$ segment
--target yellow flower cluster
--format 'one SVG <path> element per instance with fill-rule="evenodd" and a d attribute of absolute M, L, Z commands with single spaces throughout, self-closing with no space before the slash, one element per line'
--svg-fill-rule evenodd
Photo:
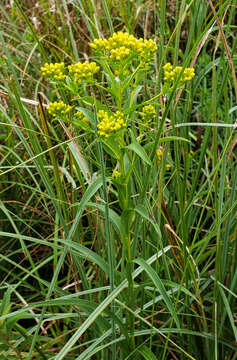
<path fill-rule="evenodd" d="M 174 69 L 173 66 L 169 63 L 168 63 L 163 66 L 164 74 L 164 80 L 168 82 L 174 82 L 178 77 L 183 69 L 181 66 L 176 66 Z M 192 79 L 195 75 L 195 73 L 194 68 L 185 68 L 182 75 L 181 76 L 180 82 L 184 83 L 184 82 L 192 80 Z"/>
<path fill-rule="evenodd" d="M 142 108 L 142 111 L 141 116 L 143 120 L 143 121 L 147 121 L 151 119 L 154 119 L 156 115 L 156 111 L 154 106 L 150 104 L 151 105 L 147 105 Z"/>
<path fill-rule="evenodd" d="M 159 147 L 156 151 L 156 154 L 158 158 L 158 161 L 162 161 L 161 160 L 163 156 L 163 150 L 160 148 Z M 166 166 L 166 170 L 169 170 L 170 169 L 172 165 L 170 163 L 166 163 L 165 168 Z M 167 154 L 170 155 L 170 153 Z"/>
<path fill-rule="evenodd" d="M 157 44 L 152 40 L 151 39 L 149 40 L 138 39 L 136 43 L 136 49 L 141 58 L 144 58 L 145 61 L 151 61 L 154 56 L 154 54 L 157 50 Z"/>
<path fill-rule="evenodd" d="M 109 115 L 108 112 L 104 111 L 105 110 L 101 110 L 99 111 L 98 112 L 98 118 L 101 119 L 101 120 L 97 126 L 99 130 L 98 131 L 99 135 L 107 137 L 113 133 L 121 129 L 126 127 L 126 122 L 125 122 L 123 113 L 120 111 L 118 111 L 112 115 Z"/>
<path fill-rule="evenodd" d="M 159 148 L 156 150 L 156 155 L 157 155 L 159 162 L 161 160 L 163 155 L 163 151 Z"/>
<path fill-rule="evenodd" d="M 114 170 L 112 174 L 112 177 L 117 178 L 121 176 L 121 173 L 116 170 Z"/>
<path fill-rule="evenodd" d="M 79 121 L 83 121 L 89 123 L 89 119 L 88 121 L 87 117 L 84 116 L 83 112 L 79 111 L 75 113 L 75 115 Z"/>
<path fill-rule="evenodd" d="M 119 61 L 120 60 L 124 59 L 129 55 L 130 51 L 130 49 L 125 47 L 126 46 L 123 46 L 118 48 L 112 49 L 111 48 L 111 53 L 110 57 L 111 59 Z"/>
<path fill-rule="evenodd" d="M 137 39 L 132 35 L 120 31 L 113 34 L 110 38 L 106 39 L 96 39 L 89 45 L 93 48 L 98 51 L 103 52 L 109 51 L 111 53 L 110 58 L 117 60 L 121 60 L 128 56 L 131 52 L 138 57 L 144 61 L 142 62 L 147 62 L 151 61 L 154 56 L 154 54 L 157 50 L 157 44 L 152 40 L 145 40 L 141 38 Z"/>
<path fill-rule="evenodd" d="M 60 62 L 62 63 L 49 63 L 51 64 L 45 63 L 41 68 L 42 75 L 48 78 L 56 81 L 60 80 L 64 80 L 66 76 L 64 73 L 65 69 L 65 65 L 64 62 Z"/>
<path fill-rule="evenodd" d="M 54 117 L 62 115 L 64 115 L 70 111 L 72 107 L 69 105 L 67 105 L 62 101 L 58 102 L 54 102 L 50 103 L 47 107 L 47 111 Z"/>
<path fill-rule="evenodd" d="M 98 51 L 102 51 L 109 50 L 109 44 L 107 39 L 94 39 L 92 43 L 90 43 L 90 47 Z"/>
<path fill-rule="evenodd" d="M 78 62 L 80 63 L 73 64 L 68 66 L 69 73 L 75 77 L 76 79 L 80 81 L 82 79 L 92 78 L 94 74 L 98 72 L 100 68 L 99 67 L 95 62 L 88 63 L 90 62 L 86 61 L 83 63 Z"/>

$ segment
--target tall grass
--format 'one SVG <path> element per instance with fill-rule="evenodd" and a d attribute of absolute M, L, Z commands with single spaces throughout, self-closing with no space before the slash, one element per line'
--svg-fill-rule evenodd
<path fill-rule="evenodd" d="M 41 0 L 35 2 L 15 0 L 1 2 L 0 23 L 1 55 L 0 62 L 0 134 L 1 142 L 0 175 L 1 187 L 0 218 L 1 222 L 0 237 L 1 304 L 0 309 L 0 353 L 2 359 L 122 359 L 152 360 L 157 359 L 200 359 L 237 360 L 236 290 L 237 286 L 237 236 L 236 213 L 237 200 L 236 135 L 236 52 L 237 42 L 235 20 L 237 1 L 227 0 L 223 3 L 202 0 L 158 1 L 67 0 L 57 1 Z M 147 129 L 142 140 L 143 152 L 139 155 L 135 152 L 126 157 L 125 166 L 133 170 L 129 185 L 131 210 L 121 211 L 118 192 L 111 177 L 116 161 L 92 133 L 85 133 L 61 121 L 52 121 L 45 110 L 45 105 L 62 97 L 66 103 L 70 100 L 67 93 L 58 90 L 41 77 L 40 68 L 44 63 L 64 61 L 68 64 L 95 57 L 88 44 L 97 37 L 106 38 L 118 30 L 126 31 L 138 37 L 153 38 L 158 44 L 155 66 L 144 75 L 143 83 L 134 97 L 134 105 L 138 106 L 155 97 L 158 115 L 155 124 Z M 178 91 L 174 90 L 166 96 L 156 96 L 161 92 L 163 77 L 162 66 L 168 62 L 186 67 L 194 66 L 196 75 L 189 85 Z M 99 101 L 106 106 L 111 99 L 98 92 L 87 94 L 88 117 L 95 115 Z M 138 130 L 139 120 L 134 116 L 129 134 Z M 162 146 L 162 160 L 157 159 L 156 150 Z M 101 78 L 101 84 L 106 84 L 106 79 Z M 129 244 L 124 243 L 124 232 Z M 168 161 L 170 169 L 165 168 Z"/>

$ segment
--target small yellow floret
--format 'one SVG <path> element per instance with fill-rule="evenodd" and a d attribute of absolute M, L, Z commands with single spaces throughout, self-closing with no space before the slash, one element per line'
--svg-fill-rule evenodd
<path fill-rule="evenodd" d="M 157 155 L 159 163 L 161 161 L 163 156 L 163 152 L 162 148 L 158 148 L 156 151 L 156 155 Z M 170 163 L 166 163 L 165 168 L 166 166 L 166 170 L 169 170 L 170 169 L 172 165 Z M 169 151 L 168 154 L 169 155 L 170 155 Z"/>
<path fill-rule="evenodd" d="M 121 173 L 116 170 L 114 170 L 112 174 L 112 177 L 117 178 L 121 176 Z"/>
<path fill-rule="evenodd" d="M 163 152 L 159 147 L 156 151 L 156 155 L 157 155 L 159 162 L 162 158 Z"/>
<path fill-rule="evenodd" d="M 171 72 L 173 68 L 171 64 L 172 63 L 167 62 L 169 63 L 167 63 L 163 66 L 163 70 L 166 71 L 170 72 L 170 70 Z"/>
<path fill-rule="evenodd" d="M 67 114 L 70 111 L 72 107 L 71 106 L 66 104 L 62 101 L 58 102 L 51 102 L 46 108 L 50 115 L 51 114 L 53 117 L 60 116 Z"/>
<path fill-rule="evenodd" d="M 75 113 L 75 116 L 79 119 L 77 120 L 83 121 L 87 123 L 89 123 L 89 119 L 88 121 L 87 117 L 84 116 L 83 112 L 79 111 Z"/>
<path fill-rule="evenodd" d="M 42 75 L 52 80 L 57 81 L 63 80 L 67 77 L 66 76 L 64 73 L 65 69 L 65 65 L 64 62 L 60 62 L 62 63 L 51 63 L 49 64 L 47 63 L 43 66 L 41 68 Z"/>

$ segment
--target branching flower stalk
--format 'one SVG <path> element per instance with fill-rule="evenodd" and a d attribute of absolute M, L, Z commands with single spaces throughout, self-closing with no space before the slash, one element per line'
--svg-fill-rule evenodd
<path fill-rule="evenodd" d="M 107 39 L 95 39 L 90 45 L 94 55 L 95 62 L 86 61 L 66 66 L 63 62 L 54 64 L 45 64 L 41 69 L 43 75 L 58 88 L 64 90 L 71 103 L 67 104 L 60 99 L 50 103 L 47 109 L 49 114 L 55 119 L 59 119 L 83 132 L 91 139 L 95 139 L 99 142 L 101 167 L 104 179 L 104 188 L 109 180 L 116 189 L 120 208 L 120 216 L 122 227 L 121 241 L 123 245 L 123 262 L 120 267 L 125 270 L 128 281 L 128 307 L 134 311 L 134 286 L 132 276 L 134 265 L 131 249 L 131 234 L 133 230 L 136 201 L 132 197 L 131 187 L 135 162 L 140 160 L 144 167 L 151 166 L 149 157 L 141 144 L 147 129 L 151 128 L 156 131 L 154 121 L 157 116 L 157 109 L 156 105 L 161 95 L 166 94 L 177 88 L 182 87 L 195 76 L 194 69 L 184 68 L 180 66 L 173 67 L 169 62 L 163 66 L 164 80 L 161 94 L 156 94 L 150 99 L 137 98 L 143 84 L 144 75 L 151 71 L 158 45 L 152 40 L 137 39 L 132 35 L 122 32 L 117 32 Z M 134 322 L 134 315 L 129 311 L 128 324 L 131 341 L 129 345 L 131 349 L 135 349 Z M 110 176 L 104 165 L 102 150 L 109 155 L 110 161 L 115 167 Z M 114 274 L 110 274 L 111 289 L 113 289 L 115 279 Z M 160 147 L 157 151 L 158 160 L 164 160 Z M 163 169 L 169 170 L 171 166 L 168 162 Z M 109 250 L 114 249 L 114 244 L 108 244 Z M 109 238 L 109 227 L 107 223 L 106 232 Z M 106 191 L 104 200 L 108 199 Z M 110 261 L 112 267 L 117 266 Z"/>

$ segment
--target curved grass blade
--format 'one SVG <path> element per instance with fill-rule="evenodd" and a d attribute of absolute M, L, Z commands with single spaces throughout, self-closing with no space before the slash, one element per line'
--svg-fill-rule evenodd
<path fill-rule="evenodd" d="M 153 268 L 144 260 L 140 258 L 135 260 L 134 261 L 134 262 L 141 266 L 143 270 L 145 270 L 148 275 L 155 285 L 162 295 L 165 303 L 166 303 L 167 307 L 169 310 L 176 323 L 177 327 L 180 328 L 180 324 L 176 311 L 164 286 L 161 279 L 160 278 Z"/>
<path fill-rule="evenodd" d="M 76 342 L 81 336 L 90 326 L 90 325 L 94 323 L 95 320 L 104 310 L 128 285 L 128 280 L 126 279 L 109 294 L 109 296 L 104 300 L 102 302 L 93 312 L 79 328 L 70 339 L 64 346 L 55 358 L 55 360 L 62 360 L 68 353 Z M 149 265 L 155 261 L 161 256 L 165 253 L 171 249 L 171 246 L 167 246 L 167 247 L 157 253 L 148 259 L 147 262 Z M 139 267 L 139 268 L 135 270 L 132 274 L 132 278 L 135 279 L 143 270 L 142 266 Z"/>

